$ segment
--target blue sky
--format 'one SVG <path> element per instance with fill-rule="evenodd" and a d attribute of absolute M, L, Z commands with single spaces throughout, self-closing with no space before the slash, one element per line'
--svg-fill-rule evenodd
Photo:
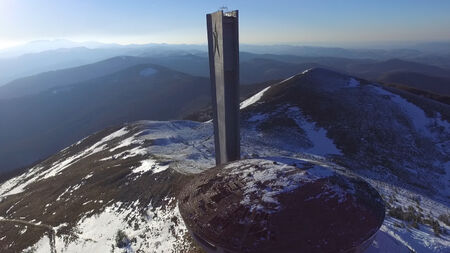
<path fill-rule="evenodd" d="M 0 0 L 0 48 L 32 40 L 65 38 L 77 41 L 90 41 L 115 42 L 123 44 L 134 43 L 206 43 L 205 14 L 214 11 L 223 6 L 240 10 L 240 38 L 242 43 L 269 44 L 348 45 L 388 42 L 450 41 L 450 1 L 446 0 L 299 0 L 292 1 L 282 0 L 273 1 L 263 0 L 218 1 L 214 0 L 186 0 L 182 1 L 176 0 Z"/>

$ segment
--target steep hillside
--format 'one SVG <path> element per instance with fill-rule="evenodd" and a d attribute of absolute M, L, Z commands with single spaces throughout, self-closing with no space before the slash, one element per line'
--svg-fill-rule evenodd
<path fill-rule="evenodd" d="M 308 163 L 342 169 L 347 168 L 363 177 L 379 190 L 385 200 L 388 208 L 385 221 L 373 244 L 366 252 L 447 252 L 450 247 L 449 227 L 450 125 L 449 106 L 394 90 L 387 90 L 375 84 L 322 69 L 314 69 L 297 75 L 267 88 L 241 103 L 241 120 L 242 157 L 290 157 L 298 160 L 298 164 Z M 0 184 L 0 248 L 5 252 L 13 252 L 24 249 L 29 252 L 78 252 L 83 251 L 104 252 L 198 252 L 189 235 L 178 211 L 177 194 L 190 177 L 214 165 L 212 127 L 211 122 L 173 121 L 167 122 L 141 121 L 101 131 L 74 144 L 35 166 L 25 173 Z"/>
<path fill-rule="evenodd" d="M 449 106 L 418 97 L 410 94 L 404 93 L 397 94 L 370 83 L 323 69 L 314 69 L 302 75 L 295 76 L 288 81 L 272 87 L 265 92 L 260 101 L 259 105 L 249 109 L 252 115 L 260 115 L 257 124 L 262 130 L 266 129 L 270 131 L 289 123 L 275 119 L 286 119 L 286 116 L 300 114 L 316 123 L 318 127 L 326 129 L 328 137 L 332 139 L 343 155 L 335 158 L 339 163 L 356 170 L 370 168 L 370 172 L 376 171 L 377 177 L 381 177 L 389 170 L 389 181 L 394 174 L 397 181 L 416 186 L 420 189 L 448 201 L 448 175 L 446 171 L 449 165 L 450 139 L 450 113 Z M 288 109 L 292 107 L 299 109 Z M 387 178 L 377 178 L 383 180 Z"/>

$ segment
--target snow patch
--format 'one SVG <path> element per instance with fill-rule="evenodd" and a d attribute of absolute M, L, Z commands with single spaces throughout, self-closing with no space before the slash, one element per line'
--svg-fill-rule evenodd
<path fill-rule="evenodd" d="M 11 179 L 7 181 L 0 185 L 0 196 L 4 197 L 8 195 L 11 195 L 20 193 L 24 191 L 26 187 L 34 181 L 33 179 L 38 172 L 44 167 L 41 166 L 36 166 L 32 168 L 27 172 L 17 177 Z"/>
<path fill-rule="evenodd" d="M 170 167 L 167 165 L 161 165 L 156 162 L 157 161 L 152 159 L 149 159 L 141 161 L 141 165 L 133 169 L 132 168 L 132 173 L 135 174 L 143 174 L 149 171 L 152 171 L 152 175 L 153 174 L 159 173 L 168 169 Z"/>
<path fill-rule="evenodd" d="M 272 213 L 278 211 L 281 207 L 277 197 L 280 194 L 292 191 L 300 187 L 305 183 L 332 176 L 334 173 L 329 169 L 318 166 L 305 170 L 300 169 L 294 166 L 288 165 L 283 163 L 266 160 L 256 159 L 240 161 L 226 166 L 225 169 L 231 169 L 230 175 L 237 175 L 244 183 L 244 197 L 240 204 L 249 206 L 251 211 L 256 210 L 267 213 Z M 334 192 L 332 193 L 338 195 L 341 193 L 339 197 L 345 199 L 345 195 L 344 191 L 337 187 L 329 190 Z M 336 196 L 326 196 L 333 199 Z"/>
<path fill-rule="evenodd" d="M 409 247 L 400 242 L 395 238 L 393 237 L 388 233 L 384 231 L 378 231 L 372 243 L 369 247 L 364 253 L 387 253 L 391 252 L 400 253 L 411 253 L 411 251 Z"/>
<path fill-rule="evenodd" d="M 138 136 L 141 134 L 142 134 L 142 132 L 138 132 L 132 136 L 121 141 L 120 144 L 115 147 L 111 149 L 110 148 L 110 152 L 114 152 L 114 151 L 123 147 L 125 147 L 129 146 L 133 144 L 143 144 L 143 140 L 136 138 Z"/>
<path fill-rule="evenodd" d="M 17 194 L 23 192 L 28 185 L 35 182 L 53 177 L 57 175 L 67 168 L 75 163 L 81 159 L 89 156 L 104 150 L 107 145 L 107 142 L 120 137 L 128 133 L 125 126 L 119 130 L 101 139 L 101 140 L 90 147 L 70 157 L 66 157 L 52 164 L 51 168 L 45 170 L 41 170 L 45 167 L 39 166 L 31 168 L 28 172 L 17 177 L 11 179 L 7 181 L 0 185 L 0 196 L 4 197 L 8 195 Z"/>
<path fill-rule="evenodd" d="M 187 238 L 187 230 L 179 212 L 178 206 L 176 204 L 174 198 L 166 198 L 164 201 L 168 203 L 165 207 L 154 207 L 150 204 L 145 210 L 139 211 L 139 200 L 128 204 L 118 202 L 105 208 L 103 212 L 89 217 L 85 217 L 80 220 L 74 230 L 76 235 L 76 239 L 68 240 L 67 234 L 58 236 L 55 239 L 56 252 L 76 253 L 77 252 L 118 252 L 152 252 L 158 253 L 177 252 L 185 252 L 189 245 Z M 32 252 L 50 252 L 48 237 L 44 236 L 39 242 L 28 249 L 36 250 Z M 123 231 L 130 240 L 129 245 L 125 248 L 118 248 L 116 245 L 116 235 L 119 230 Z"/>
<path fill-rule="evenodd" d="M 416 130 L 420 131 L 424 134 L 432 137 L 434 134 L 430 132 L 430 126 L 434 124 L 442 126 L 446 129 L 450 129 L 450 123 L 442 119 L 440 114 L 434 119 L 428 117 L 422 109 L 414 104 L 409 102 L 401 96 L 388 91 L 382 88 L 377 86 L 373 86 L 373 87 L 377 93 L 382 95 L 387 96 L 403 110 L 409 117 L 414 126 L 415 126 Z"/>
<path fill-rule="evenodd" d="M 334 154 L 342 154 L 340 150 L 337 148 L 332 139 L 328 138 L 326 129 L 319 127 L 315 123 L 308 120 L 304 117 L 301 111 L 298 107 L 289 107 L 288 110 L 288 116 L 292 118 L 296 123 L 299 127 L 305 131 L 308 139 L 310 140 L 313 145 L 314 146 L 304 151 L 319 155 Z"/>
<path fill-rule="evenodd" d="M 395 226 L 395 222 L 400 222 L 394 218 L 388 217 L 381 228 L 381 231 L 387 233 L 398 241 L 405 245 L 407 247 L 414 250 L 416 252 L 447 252 L 450 248 L 450 236 L 444 235 L 439 237 L 434 235 L 432 230 L 429 226 L 419 225 L 419 229 L 413 228 L 403 228 Z"/>
<path fill-rule="evenodd" d="M 63 197 L 64 195 L 69 194 L 67 195 L 72 195 L 72 193 L 80 188 L 84 183 L 83 181 L 82 183 L 78 184 L 77 185 L 66 188 L 66 190 L 61 194 L 57 197 L 56 202 L 60 201 Z"/>
<path fill-rule="evenodd" d="M 102 161 L 113 160 L 119 159 L 119 158 L 123 160 L 126 159 L 140 155 L 143 156 L 149 153 L 147 151 L 146 149 L 139 146 L 132 149 L 124 151 L 113 155 L 113 156 L 103 158 L 98 161 Z"/>
<path fill-rule="evenodd" d="M 158 158 L 158 161 L 170 161 L 170 167 L 182 173 L 197 173 L 202 171 L 215 165 L 214 154 L 214 148 L 213 127 L 211 123 L 201 123 L 186 121 L 159 122 L 147 121 L 147 131 L 138 138 L 151 141 L 152 145 L 146 147 L 146 152 Z"/>
<path fill-rule="evenodd" d="M 18 234 L 22 234 L 21 235 L 25 233 L 26 233 L 26 232 L 28 228 L 28 226 L 24 226 L 24 228 L 18 232 L 20 233 Z"/>
<path fill-rule="evenodd" d="M 257 93 L 251 97 L 240 103 L 240 109 L 243 109 L 259 101 L 267 90 L 270 89 L 271 86 L 269 86 Z"/>
<path fill-rule="evenodd" d="M 87 180 L 93 176 L 93 173 L 92 172 L 90 173 L 83 178 L 82 181 Z"/>
<path fill-rule="evenodd" d="M 305 70 L 300 74 L 305 74 L 312 70 L 312 68 Z"/>
<path fill-rule="evenodd" d="M 294 75 L 280 82 L 267 87 L 249 98 L 240 103 L 240 109 L 243 109 L 259 101 L 267 90 L 268 90 L 273 86 L 281 84 L 286 82 L 299 75 Z M 307 73 L 310 69 L 307 70 L 303 71 L 302 75 L 303 74 Z"/>
<path fill-rule="evenodd" d="M 51 250 L 50 241 L 49 237 L 45 235 L 35 244 L 23 250 L 23 252 L 43 253 L 47 253 L 52 252 Z"/>
<path fill-rule="evenodd" d="M 398 243 L 411 250 L 406 252 L 447 252 L 450 247 L 450 235 L 443 233 L 437 237 L 429 225 L 419 223 L 418 228 L 411 227 L 408 223 L 391 217 L 387 215 L 381 228 L 380 232 L 387 234 Z M 373 185 L 384 198 L 388 200 L 393 207 L 402 207 L 404 210 L 412 206 L 418 212 L 422 213 L 426 219 L 430 218 L 437 220 L 439 215 L 450 213 L 450 209 L 447 205 L 434 201 L 423 195 L 418 194 L 409 190 L 385 182 L 366 179 Z M 448 231 L 450 227 L 442 222 L 439 222 L 442 227 Z M 380 251 L 368 251 L 371 252 L 392 252 L 390 251 L 382 251 L 385 249 L 380 247 Z M 399 227 L 399 224 L 404 225 Z"/>

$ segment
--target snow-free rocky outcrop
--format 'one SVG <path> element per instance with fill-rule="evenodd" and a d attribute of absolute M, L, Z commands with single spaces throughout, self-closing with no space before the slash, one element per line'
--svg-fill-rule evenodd
<path fill-rule="evenodd" d="M 313 164 L 320 163 L 331 168 L 345 167 L 364 178 L 379 191 L 386 203 L 387 209 L 386 219 L 368 252 L 447 252 L 450 248 L 449 224 L 450 182 L 450 106 L 392 90 L 354 78 L 322 69 L 313 69 L 271 86 L 245 101 L 241 105 L 242 158 L 289 157 Z M 214 166 L 213 131 L 211 122 L 174 121 L 168 122 L 142 121 L 103 130 L 76 143 L 34 166 L 24 173 L 0 184 L 0 252 L 200 252 L 193 242 L 179 213 L 177 195 L 195 174 Z"/>

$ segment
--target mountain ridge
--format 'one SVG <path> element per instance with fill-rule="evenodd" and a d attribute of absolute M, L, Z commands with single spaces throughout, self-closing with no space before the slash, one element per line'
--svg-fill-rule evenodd
<path fill-rule="evenodd" d="M 241 142 L 243 158 L 289 157 L 313 164 L 347 168 L 365 179 L 380 192 L 386 202 L 388 210 L 384 224 L 367 252 L 445 252 L 450 247 L 448 234 L 440 231 L 450 230 L 450 226 L 439 218 L 448 213 L 450 165 L 449 161 L 450 121 L 445 118 L 449 107 L 427 99 L 393 90 L 350 76 L 323 69 L 313 69 L 268 87 L 241 103 Z M 123 231 L 129 240 L 125 247 L 134 250 L 165 252 L 198 252 L 188 235 L 176 205 L 177 192 L 188 177 L 214 166 L 213 129 L 211 122 L 176 121 L 139 121 L 103 130 L 68 147 L 19 176 L 0 185 L 0 216 L 6 219 L 35 220 L 54 227 L 56 234 L 53 244 L 43 231 L 31 231 L 11 225 L 0 227 L 1 231 L 8 231 L 4 240 L 0 239 L 0 246 L 4 249 L 13 243 L 14 249 L 33 249 L 40 253 L 49 250 L 51 245 L 59 251 L 103 250 L 122 251 L 115 242 L 119 230 Z M 414 224 L 407 215 L 421 218 Z M 13 241 L 19 234 L 28 241 Z M 419 115 L 423 121 L 415 121 Z M 424 161 L 416 164 L 416 158 Z M 418 185 L 417 178 L 424 182 Z"/>

